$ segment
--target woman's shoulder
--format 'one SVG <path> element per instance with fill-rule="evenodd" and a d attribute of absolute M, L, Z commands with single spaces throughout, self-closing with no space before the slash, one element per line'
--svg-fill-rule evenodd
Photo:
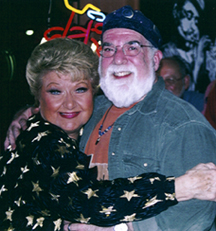
<path fill-rule="evenodd" d="M 20 148 L 21 149 L 32 150 L 32 152 L 41 150 L 45 151 L 46 150 L 51 150 L 55 149 L 59 146 L 71 147 L 72 145 L 77 146 L 76 141 L 72 140 L 68 136 L 62 129 L 55 125 L 43 119 L 39 114 L 36 115 L 34 115 L 28 119 L 27 126 L 26 130 L 21 133 L 16 142 L 16 146 Z"/>

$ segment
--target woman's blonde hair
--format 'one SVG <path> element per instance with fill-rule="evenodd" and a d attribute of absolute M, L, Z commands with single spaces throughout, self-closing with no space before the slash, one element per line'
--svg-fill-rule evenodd
<path fill-rule="evenodd" d="M 91 49 L 91 48 L 83 43 L 73 39 L 63 38 L 57 38 L 39 45 L 34 49 L 28 61 L 26 71 L 26 78 L 28 83 L 30 87 L 31 93 L 34 95 L 36 103 L 38 103 L 43 76 L 47 73 L 51 71 L 56 71 L 63 74 L 70 74 L 72 81 L 78 81 L 84 79 L 90 79 L 94 94 L 96 93 L 98 86 L 99 79 L 98 70 L 98 57 Z"/>

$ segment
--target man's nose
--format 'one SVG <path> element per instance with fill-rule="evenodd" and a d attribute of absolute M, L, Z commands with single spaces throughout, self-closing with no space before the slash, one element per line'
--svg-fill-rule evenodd
<path fill-rule="evenodd" d="M 115 55 L 114 53 L 114 58 L 113 60 L 114 64 L 120 65 L 121 64 L 126 64 L 127 62 L 127 57 L 124 53 L 122 48 L 118 48 L 116 51 Z"/>

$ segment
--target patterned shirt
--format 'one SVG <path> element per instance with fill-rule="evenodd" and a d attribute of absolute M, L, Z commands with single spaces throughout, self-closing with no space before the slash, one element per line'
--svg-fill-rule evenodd
<path fill-rule="evenodd" d="M 96 181 L 97 169 L 93 168 L 89 169 L 90 158 L 79 151 L 76 141 L 69 138 L 67 134 L 58 127 L 43 120 L 39 114 L 29 119 L 27 128 L 17 139 L 16 144 L 17 148 L 13 151 L 9 145 L 7 150 L 0 158 L 0 230 L 61 230 L 63 223 L 63 219 L 73 222 L 78 222 L 103 226 L 111 226 L 121 222 L 135 221 L 153 216 L 168 208 L 168 207 L 177 203 L 174 192 L 174 177 L 166 178 L 165 176 L 155 173 L 149 173 L 123 179 L 121 178 L 110 181 Z"/>

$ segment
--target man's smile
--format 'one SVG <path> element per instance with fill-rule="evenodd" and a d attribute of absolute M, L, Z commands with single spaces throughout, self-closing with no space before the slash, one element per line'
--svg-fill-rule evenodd
<path fill-rule="evenodd" d="M 120 72 L 115 72 L 113 73 L 114 77 L 120 78 L 125 77 L 129 77 L 127 76 L 131 75 L 132 72 L 128 71 L 122 71 Z"/>

